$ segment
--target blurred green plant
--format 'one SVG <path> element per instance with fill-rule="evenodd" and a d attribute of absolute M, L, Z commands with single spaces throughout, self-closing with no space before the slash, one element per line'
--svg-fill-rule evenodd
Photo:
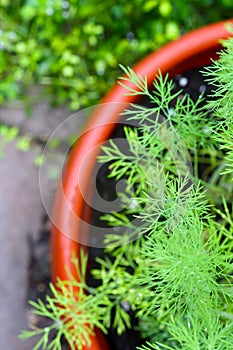
<path fill-rule="evenodd" d="M 13 142 L 15 148 L 20 151 L 22 152 L 26 152 L 30 150 L 33 143 L 34 145 L 39 141 L 34 139 L 33 139 L 31 135 L 29 134 L 23 134 L 19 127 L 15 126 L 8 126 L 2 123 L 0 123 L 0 161 L 5 155 L 5 149 L 7 145 Z M 34 159 L 34 165 L 39 166 L 43 163 L 44 159 L 43 155 L 42 150 L 41 150 L 38 155 L 36 155 Z M 59 139 L 55 138 L 47 144 L 50 149 L 56 149 L 59 147 L 60 141 Z M 70 140 L 69 138 L 67 141 L 71 146 Z"/>
<path fill-rule="evenodd" d="M 14 126 L 10 127 L 7 126 L 3 124 L 0 124 L 0 157 L 1 159 L 4 155 L 4 150 L 5 148 L 10 142 L 15 141 L 15 145 L 16 149 L 21 150 L 19 151 L 25 152 L 29 150 L 30 149 L 30 145 L 31 139 L 27 136 L 25 136 L 19 135 L 19 128 Z"/>
<path fill-rule="evenodd" d="M 75 110 L 85 106 L 94 104 L 114 82 L 119 73 L 119 62 L 130 66 L 149 52 L 158 48 L 168 41 L 175 39 L 184 32 L 204 24 L 229 17 L 233 4 L 231 0 L 193 0 L 188 2 L 184 0 L 171 1 L 165 0 L 102 1 L 96 2 L 91 0 L 1 0 L 0 8 L 0 103 L 14 99 L 28 99 L 28 90 L 31 84 L 41 84 L 45 86 L 44 93 L 50 96 L 52 102 L 58 104 L 69 103 L 71 109 Z"/>

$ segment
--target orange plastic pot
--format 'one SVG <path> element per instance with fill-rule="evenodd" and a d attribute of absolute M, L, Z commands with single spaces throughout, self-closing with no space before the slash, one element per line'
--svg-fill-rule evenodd
<path fill-rule="evenodd" d="M 57 276 L 64 280 L 68 279 L 67 268 L 75 274 L 74 268 L 72 264 L 72 255 L 75 251 L 78 257 L 81 246 L 79 236 L 87 237 L 87 246 L 88 244 L 88 225 L 83 224 L 83 218 L 87 221 L 90 214 L 89 208 L 84 199 L 83 192 L 88 195 L 89 187 L 89 179 L 96 163 L 96 157 L 100 149 L 99 145 L 110 137 L 120 117 L 124 103 L 131 103 L 136 101 L 134 96 L 125 96 L 126 91 L 117 83 L 101 102 L 100 107 L 96 109 L 92 117 L 89 121 L 83 134 L 79 140 L 74 146 L 67 161 L 63 175 L 57 190 L 54 202 L 52 217 L 51 242 L 51 267 L 52 281 L 56 281 Z M 148 78 L 148 83 L 151 84 L 159 69 L 164 73 L 168 72 L 170 76 L 180 73 L 192 68 L 197 68 L 211 63 L 211 58 L 217 58 L 216 54 L 221 48 L 221 40 L 225 39 L 230 36 L 226 28 L 226 24 L 233 21 L 231 20 L 212 24 L 191 32 L 183 36 L 179 39 L 168 44 L 161 49 L 151 54 L 134 66 L 134 71 Z M 92 340 L 92 344 L 90 348 L 86 347 L 82 350 L 107 350 L 109 348 L 101 332 L 97 331 L 96 335 Z M 90 150 L 95 148 L 95 152 L 92 152 L 92 156 L 88 158 L 84 167 L 82 160 Z"/>

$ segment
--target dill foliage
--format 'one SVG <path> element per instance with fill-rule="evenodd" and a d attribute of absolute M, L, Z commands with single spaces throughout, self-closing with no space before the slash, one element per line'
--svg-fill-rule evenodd
<path fill-rule="evenodd" d="M 105 237 L 107 256 L 97 259 L 99 267 L 92 271 L 93 276 L 101 282 L 94 290 L 85 283 L 87 257 L 81 254 L 81 272 L 75 259 L 79 282 L 71 275 L 69 281 L 58 281 L 57 289 L 51 284 L 52 297 L 47 297 L 47 303 L 33 302 L 35 313 L 50 318 L 53 323 L 45 329 L 36 329 L 20 334 L 23 339 L 40 334 L 41 338 L 34 349 L 61 349 L 60 340 L 64 334 L 72 350 L 89 344 L 95 327 L 99 327 L 105 333 L 112 324 L 119 334 L 131 327 L 130 316 L 122 305 L 128 305 L 138 319 L 138 327 L 146 343 L 137 349 L 144 350 L 231 350 L 233 341 L 233 316 L 232 269 L 233 253 L 232 182 L 233 147 L 232 134 L 233 75 L 232 54 L 233 39 L 225 41 L 225 48 L 220 54 L 220 59 L 204 70 L 205 77 L 215 88 L 206 102 L 202 95 L 195 102 L 186 94 L 174 90 L 173 82 L 159 73 L 150 89 L 146 78 L 136 74 L 132 69 L 122 67 L 125 74 L 120 81 L 130 95 L 141 95 L 150 99 L 150 108 L 134 104 L 123 113 L 127 121 L 132 122 L 134 127 L 125 126 L 124 131 L 128 146 L 127 151 L 122 150 L 116 140 L 110 140 L 103 148 L 98 162 L 109 164 L 110 176 L 118 180 L 126 178 L 126 191 L 119 194 L 123 210 L 102 216 L 109 226 L 124 228 L 124 234 L 112 233 Z M 57 334 L 49 344 L 48 334 L 56 328 Z M 205 165 L 202 175 L 199 165 Z"/>

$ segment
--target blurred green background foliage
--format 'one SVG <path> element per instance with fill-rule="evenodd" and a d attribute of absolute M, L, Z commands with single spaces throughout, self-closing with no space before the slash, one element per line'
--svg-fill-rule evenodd
<path fill-rule="evenodd" d="M 0 5 L 0 104 L 10 100 L 22 99 L 26 100 L 31 85 L 43 85 L 43 94 L 47 96 L 53 104 L 68 104 L 73 111 L 96 103 L 113 84 L 121 73 L 119 69 L 119 63 L 131 66 L 150 52 L 159 48 L 167 42 L 175 39 L 185 32 L 211 22 L 229 18 L 233 7 L 233 0 L 178 0 L 174 1 L 164 0 L 103 0 L 99 1 L 93 0 L 1 0 Z"/>

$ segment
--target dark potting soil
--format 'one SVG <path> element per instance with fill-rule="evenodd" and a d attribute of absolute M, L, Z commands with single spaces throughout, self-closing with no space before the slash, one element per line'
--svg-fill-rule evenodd
<path fill-rule="evenodd" d="M 29 244 L 31 255 L 28 274 L 28 300 L 45 299 L 46 294 L 50 294 L 49 286 L 50 276 L 49 226 L 49 219 L 45 213 L 41 221 L 41 229 L 39 237 L 37 241 L 29 240 Z M 189 93 L 195 101 L 201 92 L 208 96 L 211 88 L 205 84 L 202 75 L 196 70 L 192 70 L 180 75 L 175 76 L 173 80 L 176 91 L 183 89 L 184 93 Z M 120 336 L 117 335 L 115 330 L 111 328 L 107 337 L 111 350 L 135 350 L 137 346 L 141 344 L 140 335 L 135 329 L 128 330 Z M 117 198 L 116 183 L 113 179 L 108 178 L 109 171 L 107 163 L 100 167 L 96 177 L 96 186 L 98 193 L 105 201 L 110 203 Z M 95 209 L 92 212 L 92 227 L 106 227 L 106 223 L 99 219 L 104 213 Z M 90 247 L 89 252 L 90 266 L 92 269 L 95 265 L 95 257 L 104 255 L 103 249 Z M 124 134 L 123 129 L 123 125 L 119 125 L 116 129 L 112 137 L 122 139 Z M 38 316 L 33 321 L 35 326 L 41 327 L 46 326 L 47 321 Z M 133 325 L 137 325 L 134 315 L 129 305 L 122 304 L 122 307 L 126 307 L 131 316 Z M 96 282 L 89 276 L 88 283 L 95 287 Z M 149 105 L 149 101 L 145 100 L 139 104 Z M 64 340 L 63 350 L 69 349 Z M 95 240 L 94 228 L 91 233 Z"/>

